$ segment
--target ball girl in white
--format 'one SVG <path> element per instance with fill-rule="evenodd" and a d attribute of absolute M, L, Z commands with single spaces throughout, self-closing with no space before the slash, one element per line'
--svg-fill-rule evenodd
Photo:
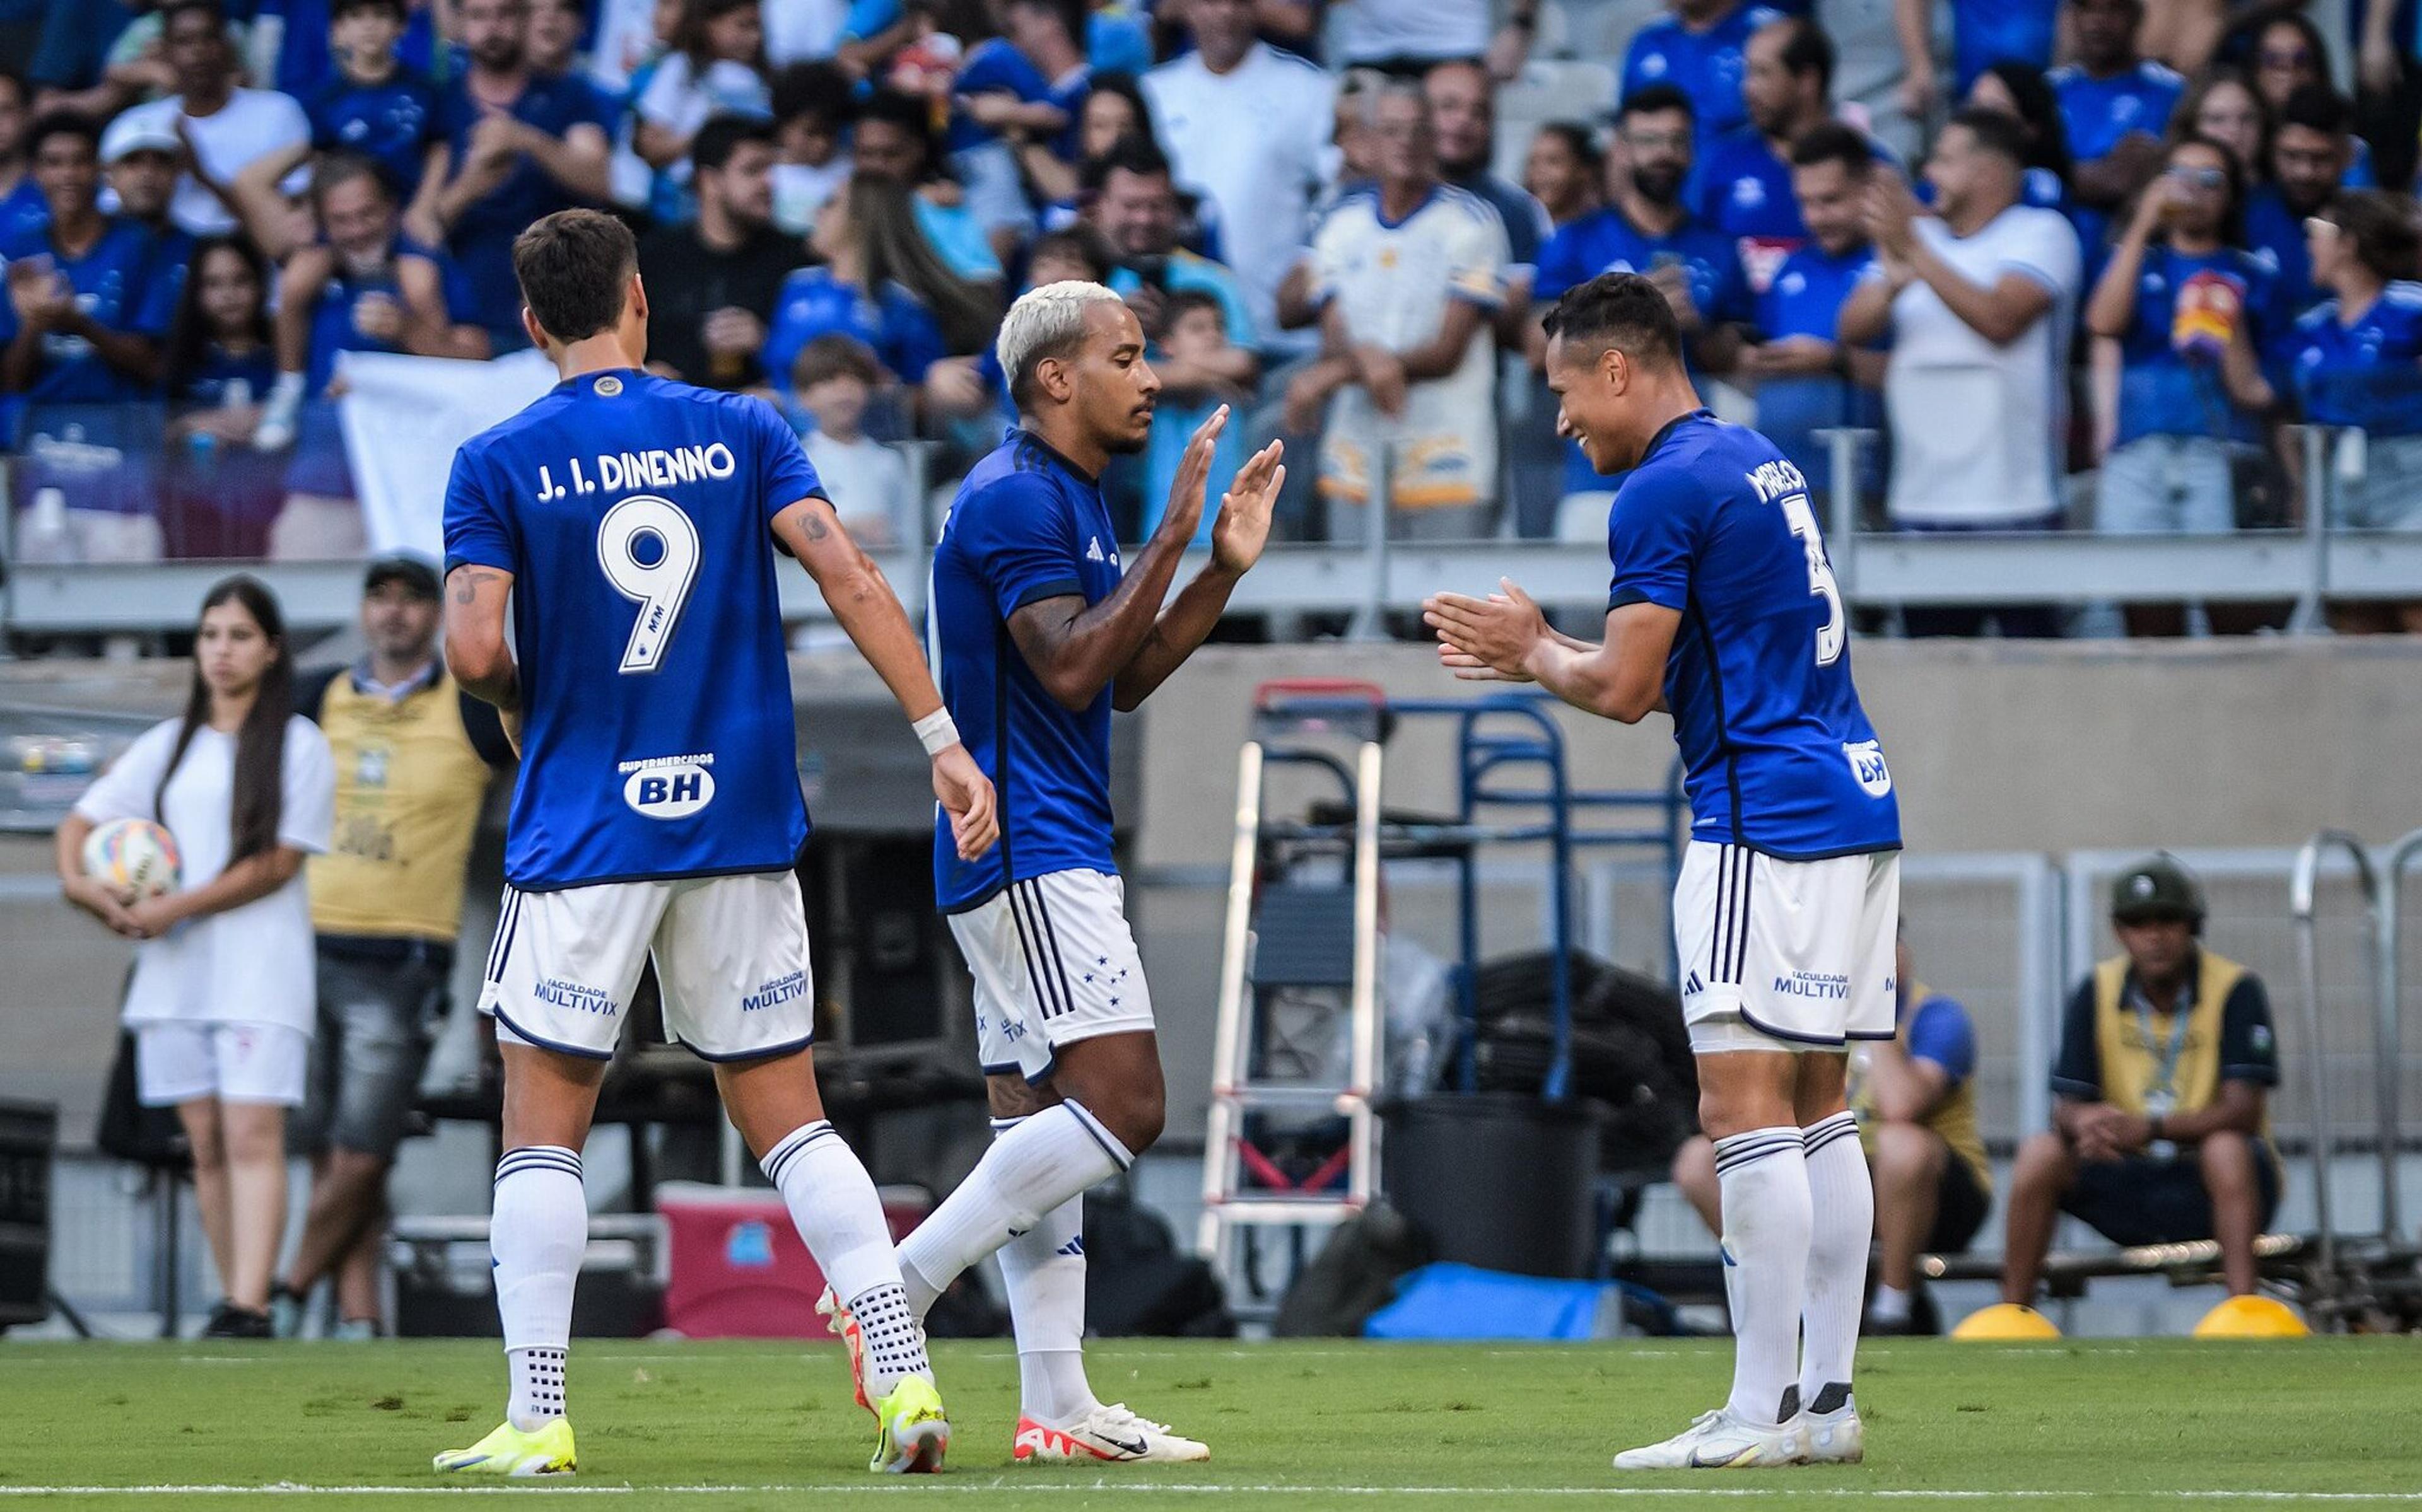
<path fill-rule="evenodd" d="M 207 593 L 196 636 L 194 676 L 183 714 L 148 729 L 84 795 L 56 833 L 56 862 L 64 896 L 121 935 L 141 942 L 122 1016 L 136 1037 L 136 1085 L 145 1106 L 175 1106 L 190 1143 L 201 1219 L 225 1295 L 206 1332 L 213 1337 L 268 1337 L 268 1288 L 285 1219 L 284 1125 L 288 1109 L 302 1102 L 315 998 L 313 942 L 303 861 L 327 848 L 333 819 L 334 772 L 329 746 L 315 725 L 291 712 L 291 658 L 277 601 L 257 579 L 236 575 Z M 154 819 L 170 831 L 182 862 L 179 888 L 160 896 L 129 901 L 83 874 L 83 843 L 96 825 L 128 817 Z"/>

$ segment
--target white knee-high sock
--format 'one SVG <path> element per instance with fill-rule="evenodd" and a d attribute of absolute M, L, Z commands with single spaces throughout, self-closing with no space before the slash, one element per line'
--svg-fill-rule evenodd
<path fill-rule="evenodd" d="M 800 1236 L 835 1291 L 857 1320 L 864 1345 L 868 1389 L 873 1396 L 886 1395 L 907 1375 L 932 1378 L 920 1326 L 909 1309 L 878 1193 L 862 1163 L 827 1120 L 816 1120 L 786 1134 L 763 1159 L 760 1165 L 780 1192 Z"/>
<path fill-rule="evenodd" d="M 910 1305 L 920 1318 L 965 1268 L 1037 1226 L 1047 1213 L 1130 1165 L 1134 1157 L 1080 1104 L 1066 1099 L 1000 1134 L 967 1179 L 899 1246 L 898 1257 Z"/>
<path fill-rule="evenodd" d="M 494 1281 L 511 1380 L 507 1417 L 513 1426 L 527 1433 L 565 1413 L 565 1369 L 574 1286 L 587 1241 L 588 1211 L 577 1153 L 566 1147 L 541 1146 L 513 1149 L 499 1159 L 494 1188 L 491 1241 Z"/>
<path fill-rule="evenodd" d="M 1854 1117 L 1844 1110 L 1802 1130 L 1807 1180 L 1812 1201 L 1813 1220 L 1802 1311 L 1803 1356 L 1800 1380 L 1802 1406 L 1811 1411 L 1834 1411 L 1848 1401 L 1874 1222 L 1873 1190 Z"/>
<path fill-rule="evenodd" d="M 1735 1416 L 1758 1426 L 1787 1422 L 1798 1409 L 1797 1368 L 1801 1307 L 1812 1229 L 1812 1203 L 1800 1130 L 1794 1125 L 1749 1130 L 1715 1141 L 1723 1232 L 1721 1245 L 1737 1343 L 1736 1369 L 1728 1405 Z"/>
<path fill-rule="evenodd" d="M 1042 1215 L 1037 1224 L 996 1252 L 1014 1324 L 1020 1368 L 1022 1415 L 1054 1427 L 1067 1427 L 1099 1405 L 1085 1374 L 1082 1352 L 1086 1269 L 1082 1239 L 1083 1198 L 1080 1193 Z M 996 1139 L 1014 1129 L 1023 1119 L 994 1119 Z"/>

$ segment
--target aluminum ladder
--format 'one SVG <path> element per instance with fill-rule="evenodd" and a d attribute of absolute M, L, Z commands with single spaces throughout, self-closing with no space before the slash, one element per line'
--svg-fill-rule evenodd
<path fill-rule="evenodd" d="M 1364 1211 L 1377 1187 L 1380 1130 L 1373 1103 L 1380 1073 L 1382 1027 L 1378 996 L 1382 745 L 1388 722 L 1384 694 L 1370 684 L 1329 678 L 1267 683 L 1256 691 L 1250 729 L 1239 757 L 1198 1246 L 1219 1276 L 1239 1317 L 1268 1317 L 1277 1308 L 1241 1270 L 1256 1255 L 1250 1231 L 1282 1230 L 1299 1247 L 1308 1230 L 1330 1228 Z M 1336 787 L 1346 822 L 1269 818 L 1267 779 L 1273 768 L 1290 768 Z M 1264 1128 L 1280 1124 L 1324 1130 L 1339 1119 L 1345 1127 L 1335 1149 L 1306 1173 L 1290 1177 L 1261 1147 Z M 1286 1075 L 1287 1043 L 1339 1042 L 1341 1026 L 1345 1053 L 1311 1072 Z M 1310 881 L 1288 876 L 1290 866 L 1312 873 Z"/>

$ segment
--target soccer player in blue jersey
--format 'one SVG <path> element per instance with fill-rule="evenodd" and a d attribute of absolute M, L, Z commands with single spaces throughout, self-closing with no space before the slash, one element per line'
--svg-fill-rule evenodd
<path fill-rule="evenodd" d="M 847 632 L 917 724 L 953 852 L 981 857 L 996 838 L 993 788 L 956 736 L 904 612 L 880 573 L 848 538 L 799 444 L 771 406 L 644 373 L 648 308 L 631 233 L 611 216 L 575 209 L 539 220 L 512 246 L 527 334 L 563 376 L 552 392 L 460 448 L 446 495 L 447 659 L 464 689 L 503 709 L 524 754 L 508 824 L 505 897 L 479 1007 L 495 1018 L 507 1083 L 491 1237 L 511 1386 L 508 1422 L 472 1447 L 437 1456 L 439 1470 L 514 1474 L 566 1473 L 575 1464 L 563 1392 L 570 1314 L 588 1224 L 578 1154 L 645 958 L 653 955 L 668 1031 L 711 1063 L 727 1112 L 783 1198 L 814 1259 L 862 1323 L 879 1434 L 873 1470 L 938 1471 L 949 1432 L 873 1184 L 824 1115 L 810 1053 L 813 1011 L 803 907 L 793 868 L 808 834 L 777 585 L 777 546 L 805 566 Z"/>
<path fill-rule="evenodd" d="M 920 1314 L 967 1266 L 998 1251 L 1017 1335 L 1023 1404 L 1012 1451 L 1016 1461 L 1203 1460 L 1207 1448 L 1095 1396 L 1083 1371 L 1084 1277 L 1082 1192 L 1126 1168 L 1162 1131 L 1164 1094 L 1152 1007 L 1111 851 L 1109 714 L 1136 707 L 1177 669 L 1215 626 L 1237 580 L 1259 559 L 1284 472 L 1276 442 L 1244 462 L 1218 508 L 1207 565 L 1171 600 L 1168 590 L 1199 523 L 1224 406 L 1194 430 L 1156 530 L 1125 571 L 1097 480 L 1112 456 L 1144 448 L 1160 383 L 1144 358 L 1144 334 L 1120 296 L 1096 282 L 1048 284 L 1022 295 L 1005 316 L 996 347 L 1021 424 L 961 485 L 936 552 L 928 617 L 944 698 L 1000 795 L 1000 846 L 973 858 L 936 827 L 936 894 L 973 976 L 978 1045 L 998 1137 L 975 1170 L 900 1247 L 901 1275 Z"/>
<path fill-rule="evenodd" d="M 1851 681 L 1845 614 L 1801 473 L 1764 435 L 1713 418 L 1684 370 L 1672 308 L 1648 279 L 1606 273 L 1567 293 L 1549 316 L 1549 382 L 1561 397 L 1560 425 L 1601 474 L 1624 474 L 1609 522 L 1613 572 L 1604 642 L 1589 643 L 1550 631 L 1536 606 L 1511 583 L 1487 600 L 1440 593 L 1425 605 L 1446 665 L 1463 678 L 1533 680 L 1573 706 L 1628 724 L 1668 709 L 1685 764 L 1694 827 L 1674 899 L 1683 1007 L 1699 1070 L 1702 1126 L 1714 1142 L 1721 1189 L 1722 1253 L 1738 1348 L 1729 1400 L 1668 1442 L 1618 1455 L 1617 1469 L 1737 1468 L 1860 1459 L 1864 1445 L 1850 1380 L 1873 1223 L 1873 1192 L 1845 1094 L 1848 1040 L 1893 1036 L 1900 832 L 1891 773 Z"/>

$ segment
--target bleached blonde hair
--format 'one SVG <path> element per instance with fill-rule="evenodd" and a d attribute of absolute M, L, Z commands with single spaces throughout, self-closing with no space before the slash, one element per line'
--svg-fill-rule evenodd
<path fill-rule="evenodd" d="M 1071 356 L 1083 340 L 1088 308 L 1098 304 L 1123 304 L 1121 296 L 1103 284 L 1079 280 L 1064 280 L 1032 288 L 1017 298 L 1003 316 L 996 342 L 996 354 L 1014 402 L 1024 405 L 1035 368 L 1043 360 Z"/>

